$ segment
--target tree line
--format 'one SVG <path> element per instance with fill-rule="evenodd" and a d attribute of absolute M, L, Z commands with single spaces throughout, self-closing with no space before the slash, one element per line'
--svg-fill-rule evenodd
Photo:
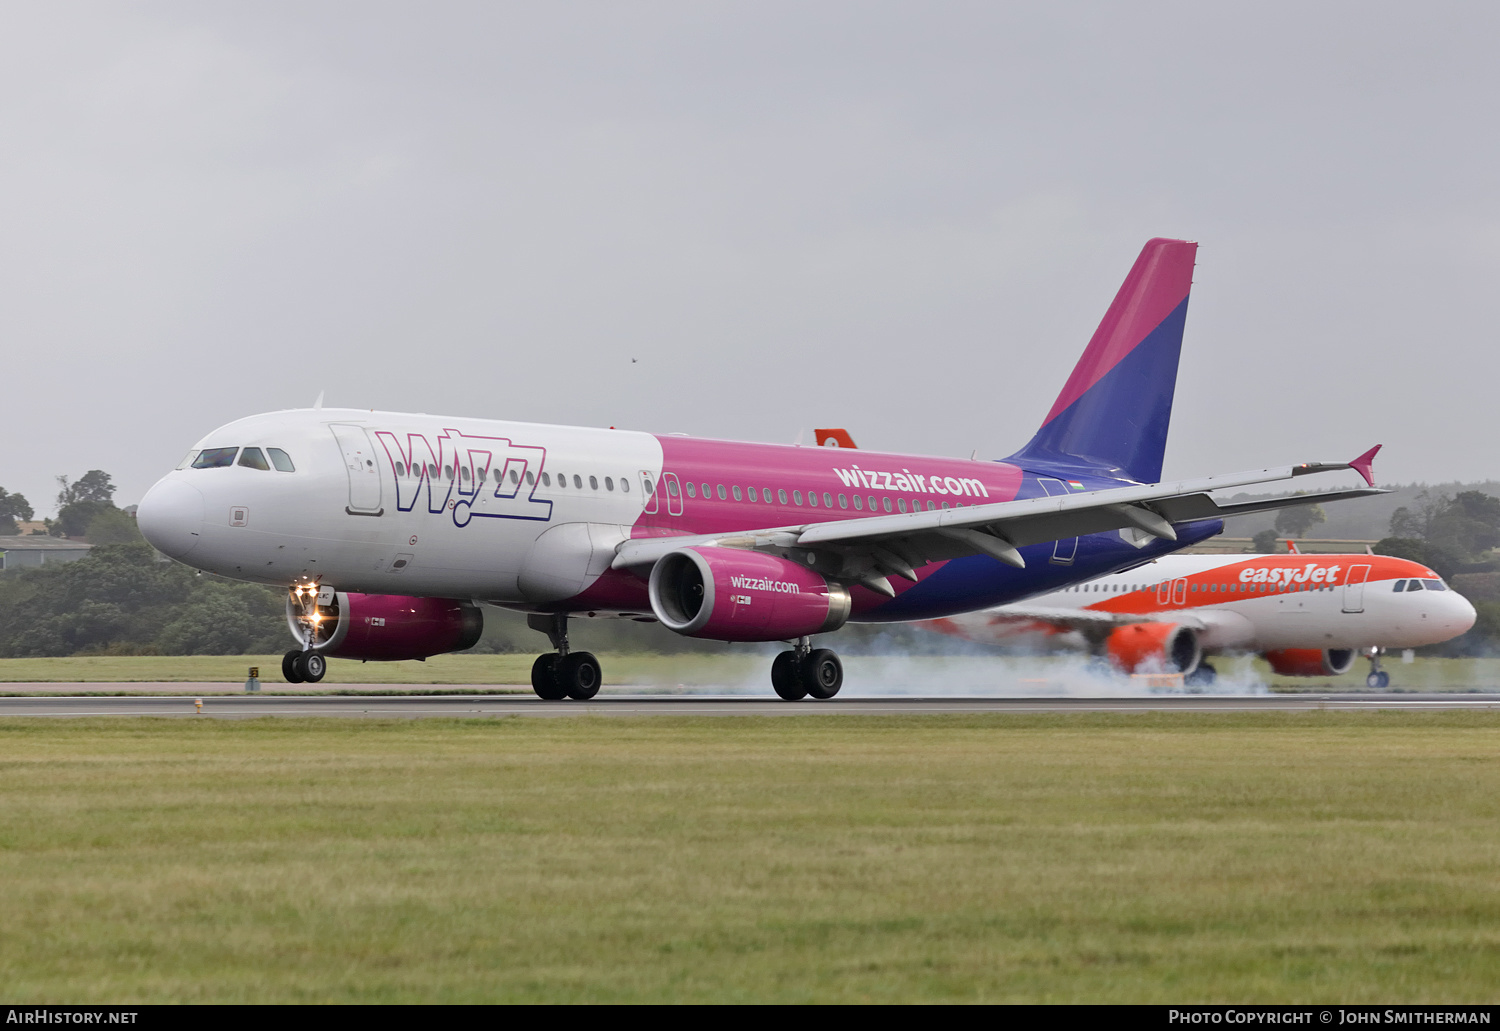
<path fill-rule="evenodd" d="M 0 572 L 0 656 L 50 656 L 80 654 L 217 654 L 276 653 L 293 644 L 284 619 L 284 593 L 278 588 L 239 583 L 162 559 L 141 537 L 132 518 L 113 504 L 114 487 L 108 473 L 93 469 L 74 482 L 59 476 L 58 516 L 46 524 L 57 535 L 84 536 L 95 548 L 81 561 Z M 1390 515 L 1388 535 L 1374 546 L 1376 552 L 1420 561 L 1444 577 L 1500 569 L 1500 498 L 1473 489 L 1450 494 L 1424 491 Z M 625 621 L 579 619 L 577 645 L 604 651 L 656 652 L 721 651 L 725 645 L 680 637 L 657 625 Z M 851 626 L 841 633 L 846 651 L 883 654 L 929 654 L 953 650 L 956 644 L 938 635 L 899 626 Z M 1454 655 L 1487 654 L 1500 649 L 1500 600 L 1469 593 L 1479 614 L 1475 628 L 1461 638 L 1423 651 Z M 542 651 L 543 643 L 518 614 L 487 607 L 485 632 L 476 652 Z M 0 535 L 33 515 L 25 497 L 0 489 Z M 1317 524 L 1320 511 L 1302 516 L 1303 531 Z"/>
<path fill-rule="evenodd" d="M 130 516 L 113 504 L 115 489 L 109 473 L 95 469 L 71 482 L 66 475 L 58 475 L 59 492 L 56 498 L 58 512 L 56 518 L 44 519 L 45 531 L 50 536 L 86 539 L 91 544 L 129 543 L 140 540 Z M 13 536 L 19 533 L 18 523 L 31 521 L 35 513 L 25 496 L 0 487 L 0 536 Z"/>
<path fill-rule="evenodd" d="M 284 649 L 287 637 L 281 592 L 199 573 L 178 563 L 163 561 L 139 534 L 134 518 L 114 505 L 115 486 L 109 473 L 95 469 L 74 480 L 58 476 L 57 517 L 45 520 L 46 532 L 54 536 L 85 539 L 94 548 L 81 560 L 0 573 L 0 656 L 54 656 L 78 654 L 230 654 Z M 19 522 L 30 521 L 35 513 L 25 497 L 0 488 L 0 536 L 17 534 Z"/>
<path fill-rule="evenodd" d="M 277 654 L 294 646 L 285 619 L 285 593 L 282 589 L 233 581 L 161 559 L 138 535 L 133 542 L 96 546 L 81 560 L 0 572 L 0 657 L 91 655 Z M 617 619 L 573 620 L 573 645 L 602 652 L 654 653 L 725 652 L 726 644 L 682 637 L 658 625 Z M 872 625 L 847 627 L 839 636 L 849 654 L 927 654 L 985 650 L 907 626 Z M 473 653 L 538 653 L 548 647 L 541 635 L 528 628 L 523 614 L 486 606 L 484 634 Z"/>

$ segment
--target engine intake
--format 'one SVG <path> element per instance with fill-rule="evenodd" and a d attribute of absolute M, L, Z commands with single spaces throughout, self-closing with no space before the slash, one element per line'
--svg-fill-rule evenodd
<path fill-rule="evenodd" d="M 312 612 L 307 612 L 307 601 L 299 603 L 295 595 L 287 597 L 287 619 L 294 635 L 313 650 L 327 656 L 377 661 L 417 659 L 470 648 L 478 642 L 483 628 L 483 613 L 475 604 L 465 600 L 336 592 L 326 603 L 319 601 Z M 311 636 L 306 629 L 306 620 L 313 622 Z"/>
<path fill-rule="evenodd" d="M 666 627 L 685 636 L 728 641 L 769 641 L 784 640 L 836 630 L 847 622 L 851 609 L 849 590 L 790 560 L 762 553 L 719 547 L 689 547 L 666 554 L 653 566 L 649 583 L 649 597 L 654 614 Z"/>
<path fill-rule="evenodd" d="M 1194 629 L 1176 624 L 1149 622 L 1121 626 L 1110 634 L 1106 642 L 1106 651 L 1111 663 L 1125 672 L 1171 672 L 1191 674 L 1198 668 L 1202 653 Z"/>
<path fill-rule="evenodd" d="M 1284 676 L 1314 677 L 1343 675 L 1352 668 L 1356 656 L 1355 649 L 1281 649 L 1264 653 L 1264 657 L 1275 673 Z"/>

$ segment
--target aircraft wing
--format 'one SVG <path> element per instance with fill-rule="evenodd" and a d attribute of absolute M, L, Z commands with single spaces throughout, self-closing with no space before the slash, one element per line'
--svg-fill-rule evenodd
<path fill-rule="evenodd" d="M 677 548 L 703 545 L 817 554 L 812 567 L 892 596 L 887 576 L 895 575 L 915 581 L 914 568 L 932 562 L 984 553 L 1016 567 L 1025 567 L 1018 547 L 1130 527 L 1163 539 L 1176 540 L 1172 522 L 1228 517 L 1275 509 L 1387 493 L 1373 487 L 1293 495 L 1268 501 L 1222 505 L 1208 495 L 1215 490 L 1273 483 L 1311 474 L 1354 468 L 1370 482 L 1367 455 L 1349 463 L 1313 463 L 1158 484 L 1077 492 L 1067 496 L 1048 496 L 940 510 L 883 515 L 709 535 L 684 535 L 633 539 L 620 544 L 612 564 L 615 568 L 646 567 Z"/>
<path fill-rule="evenodd" d="M 1254 643 L 1254 627 L 1243 615 L 1223 608 L 1193 609 L 1167 609 L 1144 613 L 1131 613 L 1084 609 L 1041 606 L 1034 603 L 1020 602 L 985 610 L 924 621 L 915 624 L 980 643 L 996 644 L 1024 633 L 1045 629 L 1061 632 L 1074 631 L 1097 643 L 1118 627 L 1134 624 L 1159 622 L 1188 627 L 1198 632 L 1206 647 L 1243 647 Z"/>
<path fill-rule="evenodd" d="M 1075 630 L 1086 631 L 1098 629 L 1107 630 L 1128 623 L 1159 621 L 1160 613 L 1126 615 L 1119 613 L 1082 608 L 1067 608 L 1030 605 L 1023 602 L 966 614 L 961 617 L 943 617 L 949 622 L 964 627 L 971 623 L 1002 631 L 998 634 L 964 633 L 973 640 L 987 640 L 989 636 L 1006 636 L 1004 630 L 1021 631 L 1042 624 L 1060 631 Z"/>
<path fill-rule="evenodd" d="M 947 619 L 956 623 L 981 620 L 991 628 L 1014 627 L 1018 629 L 1044 624 L 1058 630 L 1092 631 L 1109 630 L 1122 625 L 1155 622 L 1166 622 L 1203 630 L 1207 624 L 1199 613 L 1183 610 L 1168 610 L 1146 613 L 1124 613 L 1082 608 L 1067 608 L 1036 606 L 1022 602 Z M 977 640 L 985 639 L 983 634 L 968 635 Z"/>

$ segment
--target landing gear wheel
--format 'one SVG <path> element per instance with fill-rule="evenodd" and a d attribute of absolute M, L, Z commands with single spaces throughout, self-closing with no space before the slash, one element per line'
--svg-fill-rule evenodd
<path fill-rule="evenodd" d="M 1375 689 L 1384 689 L 1389 687 L 1389 674 L 1383 671 L 1371 672 L 1367 677 L 1366 682 L 1368 688 Z"/>
<path fill-rule="evenodd" d="M 824 700 L 833 698 L 841 688 L 843 675 L 841 662 L 834 651 L 827 649 L 812 650 L 799 664 L 800 680 L 806 687 L 807 693 L 816 699 Z"/>
<path fill-rule="evenodd" d="M 557 667 L 561 659 L 557 653 L 545 653 L 538 656 L 532 667 L 531 680 L 534 692 L 543 700 L 555 701 L 564 699 L 568 694 L 560 684 L 557 677 Z"/>
<path fill-rule="evenodd" d="M 322 680 L 326 672 L 327 664 L 324 656 L 316 652 L 306 651 L 297 654 L 292 663 L 293 668 L 298 677 L 298 682 L 316 683 Z"/>
<path fill-rule="evenodd" d="M 1196 669 L 1185 677 L 1185 683 L 1190 686 L 1197 687 L 1205 687 L 1210 686 L 1215 682 L 1217 674 L 1213 666 L 1205 662 L 1200 662 Z"/>
<path fill-rule="evenodd" d="M 283 678 L 289 683 L 295 684 L 304 682 L 305 678 L 298 668 L 298 661 L 303 653 L 299 651 L 293 650 L 285 653 L 282 660 L 281 666 Z"/>
<path fill-rule="evenodd" d="M 587 652 L 572 652 L 566 656 L 557 664 L 555 676 L 559 686 L 567 696 L 575 700 L 589 700 L 597 694 L 602 682 L 602 675 L 600 666 L 595 656 Z"/>
<path fill-rule="evenodd" d="M 788 650 L 778 654 L 772 664 L 771 673 L 772 684 L 778 696 L 785 700 L 792 701 L 799 700 L 807 696 L 809 690 L 802 684 L 796 651 Z"/>

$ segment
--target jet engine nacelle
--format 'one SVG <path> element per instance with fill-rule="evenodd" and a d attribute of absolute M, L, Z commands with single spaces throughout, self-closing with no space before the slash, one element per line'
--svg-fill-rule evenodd
<path fill-rule="evenodd" d="M 1356 655 L 1354 649 L 1281 649 L 1264 653 L 1264 657 L 1277 675 L 1310 677 L 1342 675 L 1352 668 Z"/>
<path fill-rule="evenodd" d="M 1106 640 L 1106 654 L 1113 665 L 1125 672 L 1172 672 L 1189 674 L 1197 670 L 1202 654 L 1196 633 L 1192 628 L 1164 622 L 1145 622 L 1125 625 L 1114 630 Z"/>
<path fill-rule="evenodd" d="M 710 546 L 683 548 L 663 556 L 653 567 L 649 583 L 649 597 L 654 614 L 666 627 L 686 636 L 728 641 L 779 641 L 836 630 L 846 622 L 852 607 L 847 589 L 790 560 L 777 556 L 736 549 Z"/>
<path fill-rule="evenodd" d="M 329 603 L 316 605 L 316 626 L 311 643 L 299 617 L 304 614 L 290 596 L 287 603 L 287 619 L 294 635 L 320 654 L 342 658 L 385 661 L 417 659 L 470 648 L 478 642 L 483 628 L 483 614 L 477 606 L 465 600 L 336 592 Z"/>

